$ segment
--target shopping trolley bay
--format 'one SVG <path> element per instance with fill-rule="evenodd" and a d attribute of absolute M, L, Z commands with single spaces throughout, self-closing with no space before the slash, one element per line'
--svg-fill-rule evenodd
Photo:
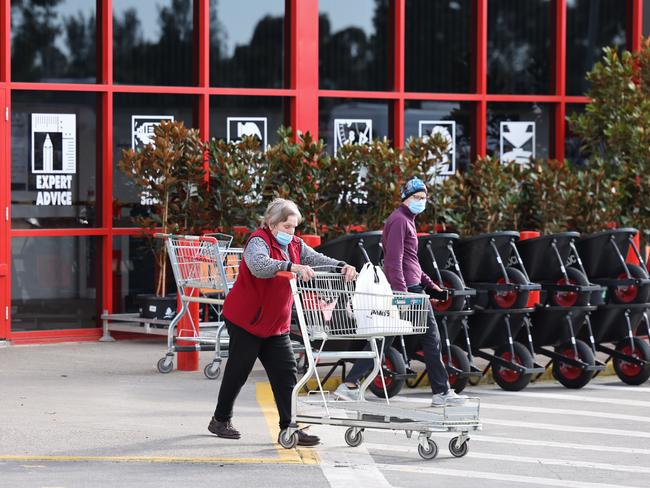
<path fill-rule="evenodd" d="M 176 372 L 162 376 L 155 368 L 162 343 L 150 341 L 120 341 L 111 343 L 90 343 L 1 348 L 0 369 L 12 373 L 4 376 L 0 404 L 4 417 L 0 427 L 0 487 L 87 486 L 99 487 L 184 486 L 244 486 L 249 485 L 293 487 L 361 486 L 428 487 L 435 486 L 474 487 L 503 487 L 542 486 L 600 488 L 606 486 L 647 487 L 650 474 L 650 386 L 627 386 L 614 377 L 601 374 L 580 390 L 570 390 L 554 381 L 537 381 L 521 392 L 504 391 L 493 383 L 467 387 L 465 394 L 480 399 L 480 432 L 467 427 L 469 451 L 465 457 L 453 457 L 448 443 L 459 434 L 453 425 L 455 412 L 471 418 L 473 405 L 445 410 L 430 407 L 431 395 L 428 387 L 404 390 L 390 400 L 390 405 L 370 394 L 367 402 L 331 402 L 330 417 L 364 421 L 384 423 L 387 417 L 395 430 L 368 428 L 363 433 L 363 443 L 351 448 L 345 440 L 349 422 L 342 426 L 313 424 L 309 430 L 321 437 L 321 444 L 314 448 L 284 449 L 277 444 L 278 430 L 273 396 L 263 369 L 258 363 L 240 396 L 233 420 L 243 437 L 236 442 L 211 436 L 206 429 L 220 381 L 209 380 L 200 372 Z M 419 422 L 430 424 L 432 438 L 440 448 L 434 460 L 423 460 L 418 455 L 417 433 L 423 429 Z M 321 393 L 298 397 L 303 414 L 323 418 Z M 202 351 L 200 363 L 209 362 L 214 354 Z M 410 440 L 403 434 L 410 429 L 414 436 Z"/>

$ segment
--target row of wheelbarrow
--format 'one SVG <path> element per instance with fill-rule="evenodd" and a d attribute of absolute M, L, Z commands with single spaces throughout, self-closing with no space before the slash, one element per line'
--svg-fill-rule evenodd
<path fill-rule="evenodd" d="M 650 324 L 648 317 L 650 286 L 646 264 L 633 240 L 636 229 L 622 228 L 582 237 L 574 231 L 522 240 L 517 232 L 498 232 L 462 239 L 450 233 L 420 235 L 419 258 L 423 270 L 449 292 L 448 300 L 435 304 L 434 309 L 441 334 L 443 357 L 452 387 L 458 392 L 490 371 L 496 383 L 504 390 L 520 391 L 550 367 L 554 378 L 568 388 L 582 388 L 611 361 L 618 377 L 627 384 L 638 385 L 650 378 Z M 422 352 L 417 336 L 395 341 L 385 356 L 385 376 L 388 395 L 396 395 L 404 385 L 416 387 L 425 376 L 425 371 L 417 374 L 410 367 L 412 361 L 422 360 Z M 368 260 L 378 265 L 382 262 L 381 231 L 344 236 L 321 246 L 320 251 L 360 267 Z M 381 378 L 370 389 L 383 397 Z M 331 364 L 330 376 L 341 366 L 345 375 L 345 363 Z M 640 264 L 626 262 L 630 248 Z M 475 363 L 476 358 L 487 360 L 487 366 L 480 368 Z M 535 356 L 548 358 L 547 364 L 536 363 Z M 597 351 L 606 354 L 605 362 L 596 358 Z"/>

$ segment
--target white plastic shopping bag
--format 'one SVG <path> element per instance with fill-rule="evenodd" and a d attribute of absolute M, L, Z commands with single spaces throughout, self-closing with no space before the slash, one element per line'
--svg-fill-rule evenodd
<path fill-rule="evenodd" d="M 357 334 L 368 334 L 399 333 L 399 329 L 406 326 L 399 317 L 399 311 L 393 303 L 393 294 L 390 285 L 381 268 L 366 262 L 356 280 L 355 292 L 352 299 L 352 306 L 357 327 Z"/>

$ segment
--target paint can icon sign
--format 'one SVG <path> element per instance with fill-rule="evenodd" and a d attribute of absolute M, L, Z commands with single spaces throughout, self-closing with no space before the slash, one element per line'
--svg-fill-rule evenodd
<path fill-rule="evenodd" d="M 48 133 L 44 141 L 43 146 L 43 162 L 42 167 L 45 172 L 53 172 L 53 162 L 54 158 L 53 149 L 53 145 L 49 133 Z"/>

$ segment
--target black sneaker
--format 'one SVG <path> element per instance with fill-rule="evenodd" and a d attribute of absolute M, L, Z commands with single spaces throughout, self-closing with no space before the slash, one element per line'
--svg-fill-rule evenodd
<path fill-rule="evenodd" d="M 319 436 L 307 434 L 303 429 L 297 431 L 298 439 L 298 446 L 312 447 L 317 445 L 321 442 Z"/>
<path fill-rule="evenodd" d="M 210 422 L 208 428 L 209 431 L 214 434 L 221 438 L 232 439 L 240 439 L 241 435 L 239 431 L 235 429 L 230 420 L 226 421 L 218 421 L 213 417 Z"/>

